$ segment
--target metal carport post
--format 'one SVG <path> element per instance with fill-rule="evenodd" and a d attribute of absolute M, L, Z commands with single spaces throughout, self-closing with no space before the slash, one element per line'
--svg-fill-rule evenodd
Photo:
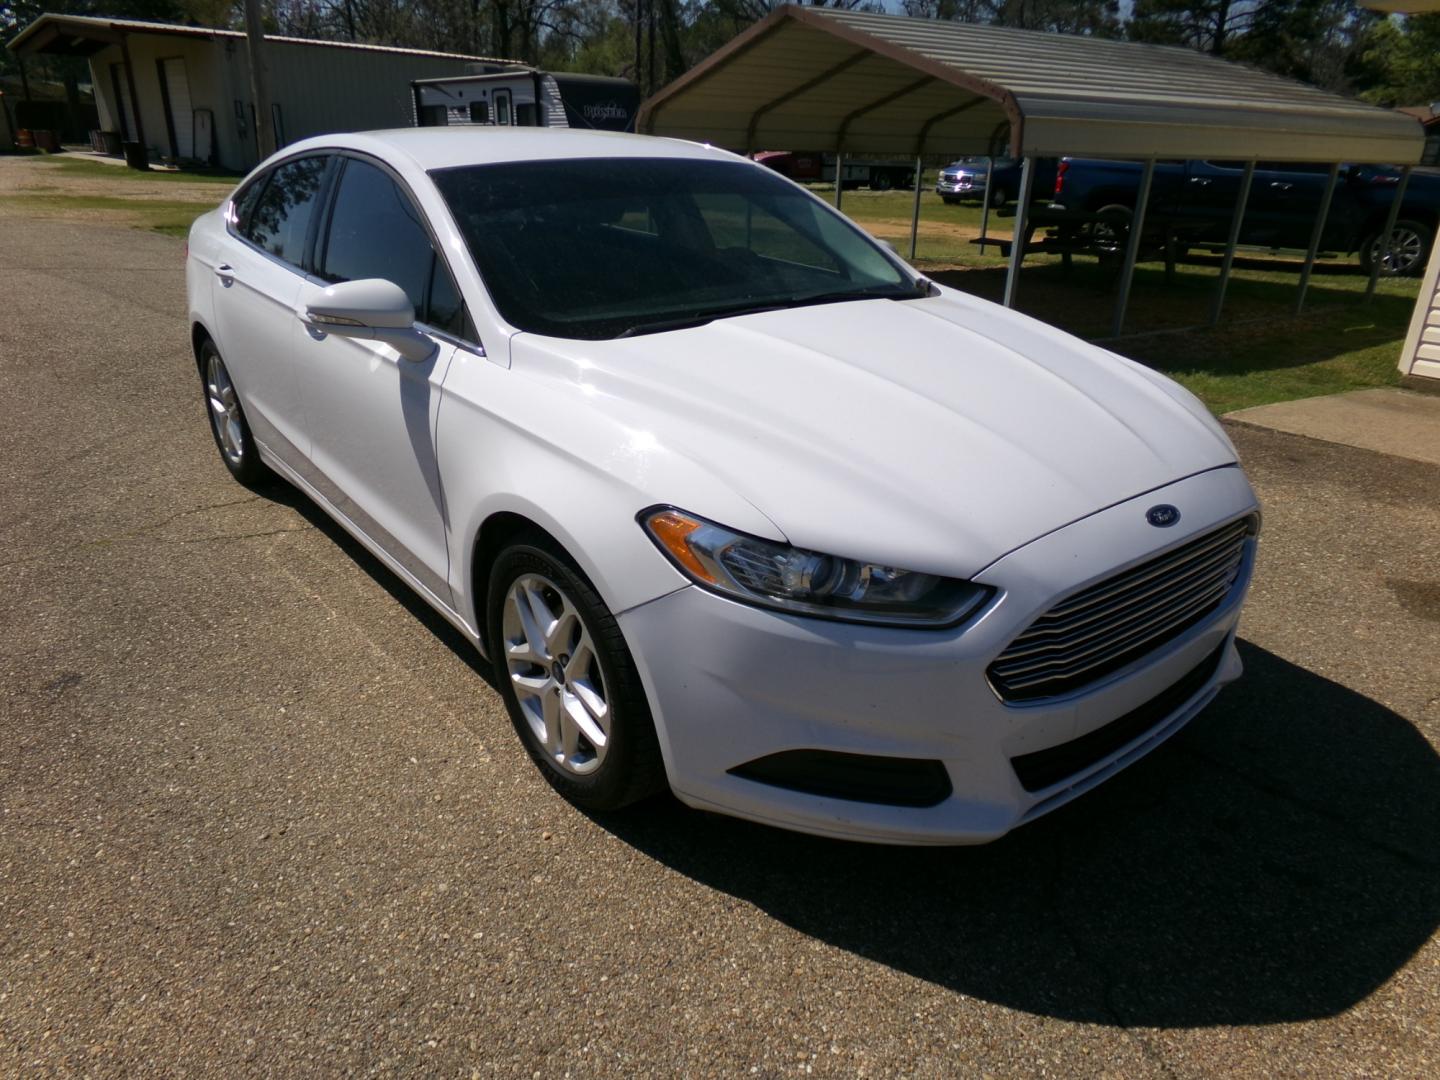
<path fill-rule="evenodd" d="M 1372 261 L 1371 271 L 1364 299 L 1367 304 L 1371 302 L 1376 288 L 1381 267 L 1390 254 L 1393 234 L 1402 202 L 1405 195 L 1411 171 L 1409 164 L 1401 168 L 1400 178 L 1383 231 L 1378 241 L 1376 256 Z"/>
<path fill-rule="evenodd" d="M 1034 158 L 1028 155 L 1023 158 L 1021 179 L 1010 251 L 1010 258 L 1003 292 L 1003 306 L 1013 309 L 1018 285 L 1018 275 L 1023 257 L 1025 242 L 1025 227 L 1032 190 L 1034 173 Z M 987 202 L 989 180 L 987 175 Z"/>
<path fill-rule="evenodd" d="M 1122 332 L 1135 266 L 1137 261 L 1154 173 L 1155 157 L 1146 158 L 1135 211 L 1130 227 L 1124 264 L 1112 323 L 1111 336 L 1118 337 Z"/>
<path fill-rule="evenodd" d="M 986 156 L 986 191 L 982 198 L 982 218 L 980 230 L 980 250 L 983 255 L 987 246 L 985 242 L 988 235 L 988 223 L 990 212 L 990 185 L 994 167 L 994 156 Z"/>
<path fill-rule="evenodd" d="M 920 212 L 923 166 L 923 159 L 917 155 L 915 162 L 914 193 L 909 253 L 910 261 L 914 261 L 916 254 L 918 231 L 918 223 Z"/>
<path fill-rule="evenodd" d="M 1219 323 L 1235 255 L 1252 186 L 1256 162 L 1252 160 L 1246 163 L 1233 214 L 1210 318 L 1210 325 L 1215 327 Z"/>
<path fill-rule="evenodd" d="M 1314 225 L 1311 238 L 1302 272 L 1294 310 L 1297 315 L 1302 311 L 1314 263 L 1317 257 L 1337 183 L 1340 165 L 1336 163 L 1331 165 L 1326 188 L 1319 214 Z"/>

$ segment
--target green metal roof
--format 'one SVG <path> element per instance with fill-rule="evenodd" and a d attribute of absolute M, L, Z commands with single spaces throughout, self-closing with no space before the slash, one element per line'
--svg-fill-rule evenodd
<path fill-rule="evenodd" d="M 705 141 L 743 151 L 786 148 L 889 155 L 990 153 L 1295 161 L 1417 163 L 1423 150 L 1423 129 L 1414 119 L 1275 75 L 1187 49 L 998 27 L 788 5 L 777 10 L 644 103 L 638 120 L 641 132 Z"/>

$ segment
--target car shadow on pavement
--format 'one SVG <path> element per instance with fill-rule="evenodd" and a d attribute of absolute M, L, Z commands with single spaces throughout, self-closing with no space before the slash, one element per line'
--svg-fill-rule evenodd
<path fill-rule="evenodd" d="M 753 904 L 783 923 L 818 940 L 961 993 L 1036 1014 L 1100 1024 L 1167 1027 L 1288 1022 L 1333 1015 L 1365 998 L 1399 969 L 1434 932 L 1440 912 L 1440 759 L 1409 721 L 1371 700 L 1248 643 L 1241 644 L 1248 674 L 1171 742 L 1100 789 L 989 846 L 945 849 L 884 848 L 811 838 L 690 810 L 669 799 L 596 820 L 617 836 L 696 881 Z"/>
<path fill-rule="evenodd" d="M 494 688 L 493 674 L 489 664 L 460 632 L 416 594 L 412 588 L 394 573 L 305 494 L 287 482 L 276 479 L 264 484 L 256 493 L 269 500 L 292 509 L 310 525 L 329 539 L 395 601 L 446 645 L 472 670 Z"/>

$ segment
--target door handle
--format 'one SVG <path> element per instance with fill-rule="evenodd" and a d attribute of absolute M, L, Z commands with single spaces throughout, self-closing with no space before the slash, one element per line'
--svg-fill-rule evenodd
<path fill-rule="evenodd" d="M 1211 183 L 1211 179 L 1200 177 L 1190 177 L 1190 183 L 1202 186 L 1209 186 Z"/>
<path fill-rule="evenodd" d="M 1293 184 L 1286 182 L 1280 182 L 1271 182 L 1269 186 L 1273 189 L 1283 191 L 1287 191 L 1293 189 Z"/>
<path fill-rule="evenodd" d="M 229 263 L 222 263 L 215 267 L 213 271 L 216 277 L 220 278 L 222 282 L 228 285 L 234 280 L 234 269 Z"/>

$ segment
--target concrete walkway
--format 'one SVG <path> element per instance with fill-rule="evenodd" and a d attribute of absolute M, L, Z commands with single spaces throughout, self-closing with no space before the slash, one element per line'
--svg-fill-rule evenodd
<path fill-rule="evenodd" d="M 1225 415 L 1226 421 L 1304 436 L 1328 442 L 1365 449 L 1440 466 L 1440 396 L 1386 388 L 1379 388 L 1291 401 L 1239 410 Z"/>

